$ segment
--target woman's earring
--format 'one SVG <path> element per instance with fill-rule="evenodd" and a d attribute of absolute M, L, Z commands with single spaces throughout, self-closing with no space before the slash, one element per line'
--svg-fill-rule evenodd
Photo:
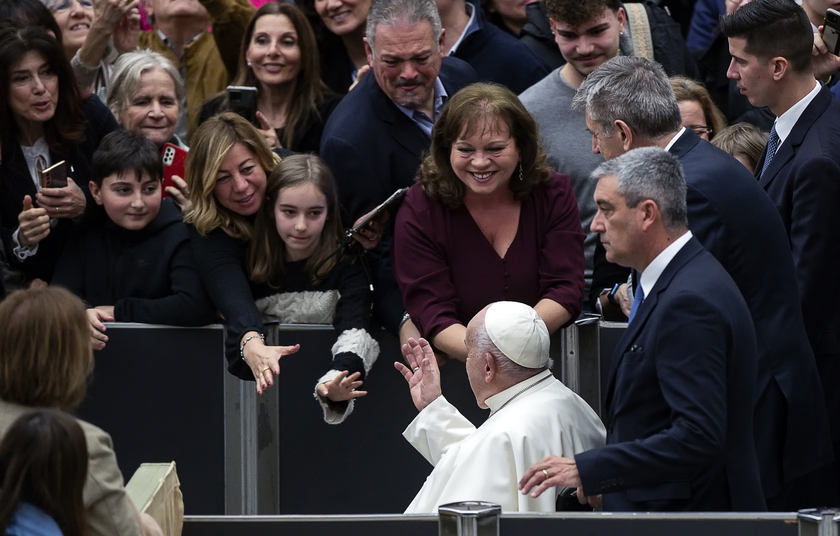
<path fill-rule="evenodd" d="M 523 171 L 523 167 L 521 162 L 520 160 L 519 167 L 519 180 L 522 181 L 524 180 Z"/>
<path fill-rule="evenodd" d="M 250 65 L 252 65 L 250 60 L 248 61 L 247 62 L 247 66 L 250 67 L 252 66 Z"/>

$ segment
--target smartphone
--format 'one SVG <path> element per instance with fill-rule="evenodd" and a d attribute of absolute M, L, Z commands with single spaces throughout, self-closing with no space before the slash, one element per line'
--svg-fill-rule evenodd
<path fill-rule="evenodd" d="M 833 9 L 828 9 L 825 16 L 824 21 L 823 33 L 822 38 L 829 52 L 835 55 L 840 55 L 840 11 Z"/>
<path fill-rule="evenodd" d="M 259 127 L 256 117 L 257 97 L 257 89 L 253 87 L 235 86 L 227 86 L 227 90 L 228 108 L 241 116 L 256 126 Z"/>
<path fill-rule="evenodd" d="M 39 180 L 41 188 L 61 188 L 67 186 L 66 162 L 63 160 L 40 172 Z"/>
<path fill-rule="evenodd" d="M 181 148 L 170 143 L 165 143 L 162 152 L 162 157 L 164 169 L 164 175 L 161 187 L 162 199 L 167 197 L 166 187 L 171 186 L 176 187 L 172 180 L 173 174 L 183 179 L 185 175 L 185 162 L 187 157 L 188 151 Z"/>
<path fill-rule="evenodd" d="M 389 198 L 379 205 L 362 220 L 356 225 L 347 231 L 348 236 L 358 233 L 370 222 L 378 218 L 384 211 L 389 211 L 397 206 L 402 200 L 409 188 L 401 188 L 393 193 Z"/>

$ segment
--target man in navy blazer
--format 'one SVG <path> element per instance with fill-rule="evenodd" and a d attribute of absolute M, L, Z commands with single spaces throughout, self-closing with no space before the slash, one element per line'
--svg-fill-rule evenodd
<path fill-rule="evenodd" d="M 322 138 L 320 155 L 329 166 L 336 180 L 340 201 L 353 223 L 388 198 L 397 189 L 411 186 L 423 157 L 429 146 L 431 129 L 448 97 L 477 80 L 475 72 L 468 64 L 456 59 L 443 57 L 444 36 L 434 0 L 378 0 L 372 4 L 368 15 L 365 45 L 371 70 L 337 107 L 326 124 Z M 388 261 L 389 233 L 380 249 L 381 258 L 375 269 L 376 294 L 374 298 L 375 314 L 380 323 L 395 334 L 408 323 L 400 323 L 404 313 L 401 296 Z M 382 237 L 381 233 L 365 229 L 366 237 L 358 237 L 366 248 L 376 247 Z M 420 337 L 415 328 L 411 336 Z"/>
<path fill-rule="evenodd" d="M 600 235 L 610 261 L 635 269 L 641 276 L 628 328 L 618 343 L 610 367 L 603 418 L 607 431 L 607 445 L 578 454 L 574 460 L 552 456 L 533 466 L 522 479 L 521 491 L 538 494 L 552 486 L 577 487 L 579 498 L 586 496 L 596 503 L 600 494 L 605 511 L 760 511 L 765 509 L 753 436 L 753 407 L 756 383 L 757 349 L 750 313 L 732 278 L 688 231 L 685 178 L 677 158 L 654 146 L 633 150 L 599 166 L 591 176 L 598 182 L 594 196 L 598 209 L 591 228 Z"/>
<path fill-rule="evenodd" d="M 811 52 L 813 39 L 810 21 L 802 7 L 784 0 L 756 0 L 722 19 L 722 31 L 728 38 L 732 60 L 727 74 L 754 106 L 766 106 L 777 116 L 766 148 L 756 167 L 756 178 L 779 211 L 786 230 L 795 265 L 805 326 L 823 384 L 834 445 L 834 498 L 821 503 L 835 503 L 838 499 L 836 488 L 840 483 L 840 385 L 840 302 L 836 297 L 840 289 L 840 122 L 840 105 L 814 77 Z"/>
<path fill-rule="evenodd" d="M 622 57 L 607 62 L 589 76 L 577 93 L 574 104 L 585 109 L 595 148 L 609 160 L 635 147 L 656 146 L 666 149 L 680 160 L 686 177 L 689 227 L 695 237 L 722 265 L 736 283 L 749 308 L 756 331 L 758 354 L 758 369 L 755 411 L 755 434 L 764 493 L 770 509 L 788 511 L 815 505 L 817 497 L 809 496 L 803 490 L 793 495 L 787 493 L 790 483 L 831 463 L 832 455 L 825 404 L 814 358 L 809 346 L 800 309 L 794 266 L 783 224 L 774 205 L 742 165 L 733 158 L 683 127 L 679 108 L 664 71 L 656 64 L 640 58 Z M 601 273 L 610 270 L 613 278 L 608 284 L 625 282 L 628 271 L 616 272 L 604 262 L 596 262 L 593 281 L 604 281 Z"/>

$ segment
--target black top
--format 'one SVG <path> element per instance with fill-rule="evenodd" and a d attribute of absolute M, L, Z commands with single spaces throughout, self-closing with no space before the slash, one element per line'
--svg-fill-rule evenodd
<path fill-rule="evenodd" d="M 0 167 L 0 225 L 2 225 L 2 237 L 8 261 L 15 267 L 19 267 L 28 281 L 38 278 L 50 283 L 54 269 L 73 224 L 70 219 L 60 219 L 51 227 L 49 235 L 39 243 L 37 253 L 20 262 L 13 252 L 14 244 L 11 236 L 19 228 L 18 217 L 22 210 L 24 197 L 29 194 L 35 204 L 36 188 L 20 145 L 15 143 L 9 158 L 5 159 Z M 49 150 L 52 164 L 65 160 L 67 164 L 67 175 L 84 191 L 88 209 L 94 204 L 88 185 L 92 177 L 91 172 L 92 156 L 104 136 L 119 128 L 111 112 L 96 96 L 92 95 L 84 101 L 83 109 L 87 122 L 85 126 L 84 139 L 79 144 L 77 150 L 64 154 Z"/>
<path fill-rule="evenodd" d="M 205 236 L 200 235 L 193 226 L 189 226 L 190 236 L 198 272 L 213 303 L 225 320 L 230 332 L 243 334 L 249 331 L 266 332 L 262 319 L 254 303 L 249 284 L 246 260 L 248 243 L 243 240 L 232 237 L 219 228 L 212 231 Z M 227 354 L 231 356 L 234 349 L 237 357 L 239 353 L 240 338 L 226 337 Z"/>
<path fill-rule="evenodd" d="M 319 153 L 324 126 L 335 108 L 341 100 L 342 96 L 334 93 L 326 93 L 318 104 L 316 112 L 308 115 L 297 130 L 290 146 L 285 148 L 296 153 Z M 224 111 L 225 94 L 224 93 L 206 101 L 202 106 L 199 115 L 199 124 Z M 282 145 L 284 128 L 275 129 L 278 139 Z"/>
<path fill-rule="evenodd" d="M 353 329 L 368 330 L 371 306 L 371 295 L 367 278 L 360 260 L 343 256 L 325 279 L 314 285 L 305 270 L 306 260 L 284 263 L 285 274 L 270 283 L 261 284 L 251 283 L 251 290 L 254 300 L 276 295 L 283 295 L 284 301 L 288 306 L 278 319 L 281 323 L 312 323 L 301 312 L 306 311 L 318 313 L 317 309 L 322 308 L 324 303 L 329 303 L 325 295 L 337 290 L 339 297 L 333 311 L 326 311 L 328 316 L 332 316 L 332 324 L 338 333 Z M 336 353 L 330 369 L 361 373 L 360 379 L 364 379 L 365 370 L 362 358 L 351 352 Z M 235 349 L 229 345 L 227 355 L 230 365 L 228 370 L 243 379 L 253 380 L 253 374 L 240 357 L 238 345 Z M 238 342 L 245 332 L 229 327 L 229 335 Z"/>
<path fill-rule="evenodd" d="M 138 322 L 185 326 L 199 326 L 213 322 L 214 308 L 198 276 L 194 261 L 187 227 L 182 221 L 180 212 L 170 199 L 165 199 L 156 218 L 143 229 L 135 231 L 125 229 L 112 222 L 100 207 L 90 212 L 83 222 L 75 228 L 58 262 L 52 283 L 64 286 L 85 300 L 90 306 L 113 305 L 115 320 L 122 322 Z"/>

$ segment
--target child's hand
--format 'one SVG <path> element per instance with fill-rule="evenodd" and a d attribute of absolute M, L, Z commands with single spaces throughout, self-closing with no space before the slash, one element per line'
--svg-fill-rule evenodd
<path fill-rule="evenodd" d="M 113 312 L 113 307 L 110 305 L 110 315 L 108 311 L 109 306 L 100 306 L 102 307 L 91 308 L 87 309 L 88 318 L 91 328 L 91 335 L 92 345 L 94 350 L 103 350 L 108 339 L 104 332 L 108 329 L 104 326 L 104 322 L 114 321 Z"/>
<path fill-rule="evenodd" d="M 340 402 L 367 395 L 367 391 L 356 391 L 356 389 L 361 386 L 363 382 L 358 380 L 360 373 L 356 372 L 348 376 L 348 371 L 342 371 L 332 380 L 321 384 L 317 387 L 317 391 L 320 396 L 328 398 L 334 402 Z"/>

